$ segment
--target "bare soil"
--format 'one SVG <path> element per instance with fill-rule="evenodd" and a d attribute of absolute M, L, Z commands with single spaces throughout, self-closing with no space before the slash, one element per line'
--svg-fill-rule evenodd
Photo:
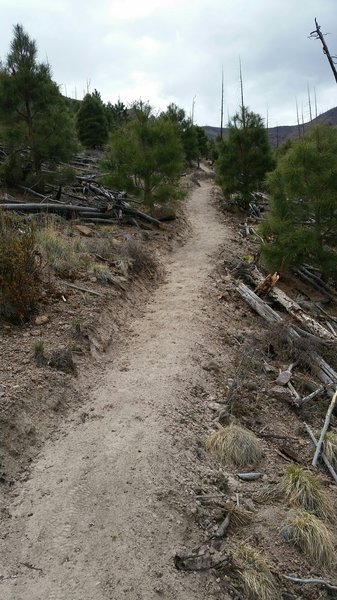
<path fill-rule="evenodd" d="M 259 501 L 258 492 L 273 489 L 288 462 L 283 445 L 287 442 L 300 464 L 309 465 L 313 449 L 300 428 L 304 415 L 297 415 L 289 406 L 270 398 L 268 390 L 281 364 L 289 358 L 281 353 L 272 361 L 265 352 L 271 335 L 235 292 L 235 283 L 226 266 L 232 259 L 252 252 L 252 244 L 237 237 L 238 217 L 225 217 L 218 208 L 217 194 L 208 171 L 205 167 L 185 206 L 190 224 L 184 244 L 165 254 L 164 279 L 149 292 L 142 290 L 142 310 L 130 300 L 112 315 L 97 305 L 98 330 L 106 334 L 106 343 L 96 345 L 95 360 L 79 360 L 79 375 L 74 385 L 69 376 L 57 373 L 50 383 L 50 397 L 55 399 L 57 429 L 51 425 L 50 407 L 42 410 L 39 453 L 32 442 L 30 468 L 3 485 L 0 565 L 0 596 L 5 600 L 150 600 L 162 597 L 168 600 L 245 599 L 237 582 L 221 569 L 187 573 L 175 569 L 173 555 L 191 552 L 214 532 L 223 513 L 222 501 L 200 497 L 225 492 L 226 498 L 254 512 L 252 524 L 232 531 L 224 543 L 230 550 L 243 541 L 265 553 L 278 580 L 283 600 L 328 598 L 327 592 L 314 586 L 295 586 L 285 581 L 281 574 L 334 577 L 332 572 L 321 573 L 280 537 L 279 527 L 288 510 L 284 503 L 271 500 Z M 219 414 L 232 379 L 240 378 L 240 388 L 234 399 L 235 415 L 242 424 L 256 432 L 276 433 L 284 438 L 263 438 L 265 456 L 261 468 L 264 474 L 259 482 L 241 482 L 236 471 L 226 470 L 204 451 L 204 440 L 219 424 Z M 20 344 L 20 332 L 10 332 L 13 363 Z M 319 403 L 309 416 L 319 425 L 325 408 Z M 323 469 L 320 476 L 332 498 L 337 494 Z M 31 382 L 43 387 L 44 371 L 35 371 Z M 13 452 L 7 463 L 9 474 L 17 457 Z M 29 426 L 27 422 L 23 446 L 29 446 Z M 57 403 L 63 387 L 59 379 L 64 378 L 65 399 Z M 275 372 L 263 370 L 266 359 Z M 13 372 L 13 382 L 21 376 Z"/>

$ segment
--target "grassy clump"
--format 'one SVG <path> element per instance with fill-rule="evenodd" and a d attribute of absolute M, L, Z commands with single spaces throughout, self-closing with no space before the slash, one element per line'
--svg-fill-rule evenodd
<path fill-rule="evenodd" d="M 120 252 L 121 257 L 125 259 L 128 264 L 130 270 L 134 275 L 145 273 L 151 277 L 152 277 L 156 274 L 158 267 L 157 263 L 151 252 L 140 242 L 134 238 L 128 237 L 121 247 Z"/>
<path fill-rule="evenodd" d="M 92 261 L 90 255 L 86 252 L 86 248 L 79 236 L 70 237 L 58 230 L 54 222 L 50 221 L 48 225 L 37 232 L 36 237 L 41 252 L 49 266 L 59 275 L 65 277 L 69 277 L 73 276 L 81 269 L 87 269 Z"/>
<path fill-rule="evenodd" d="M 92 273 L 99 283 L 107 285 L 112 283 L 114 278 L 113 277 L 110 271 L 109 266 L 105 264 L 95 263 L 94 264 L 92 268 Z"/>
<path fill-rule="evenodd" d="M 282 533 L 286 540 L 291 542 L 297 546 L 303 553 L 306 556 L 314 562 L 322 567 L 331 567 L 335 561 L 335 552 L 331 533 L 322 521 L 314 515 L 305 511 L 300 511 L 288 517 L 282 528 Z"/>
<path fill-rule="evenodd" d="M 327 458 L 334 467 L 337 468 L 337 433 L 330 431 L 325 434 L 323 444 L 323 451 Z"/>
<path fill-rule="evenodd" d="M 47 363 L 47 359 L 44 352 L 44 343 L 42 339 L 41 339 L 34 341 L 33 348 L 33 356 L 38 367 L 39 366 L 43 366 Z"/>
<path fill-rule="evenodd" d="M 260 440 L 250 431 L 232 422 L 230 425 L 222 428 L 210 435 L 206 442 L 206 449 L 215 453 L 220 458 L 223 463 L 240 467 L 254 467 L 259 463 L 263 455 L 263 450 Z"/>
<path fill-rule="evenodd" d="M 248 524 L 251 522 L 253 514 L 252 512 L 242 507 L 235 504 L 229 502 L 225 504 L 224 508 L 225 512 L 230 514 L 230 523 L 231 525 L 240 527 Z"/>
<path fill-rule="evenodd" d="M 69 374 L 76 374 L 77 372 L 76 365 L 73 360 L 72 351 L 68 348 L 58 348 L 52 352 L 48 363 L 51 367 Z"/>
<path fill-rule="evenodd" d="M 236 565 L 236 572 L 243 586 L 246 600 L 277 600 L 280 596 L 277 590 L 277 586 L 276 581 L 269 568 L 265 560 L 261 555 L 248 545 L 243 545 L 238 547 L 233 557 Z"/>
<path fill-rule="evenodd" d="M 36 243 L 34 230 L 19 218 L 0 210 L 0 317 L 15 321 L 23 321 L 28 319 L 36 308 L 40 293 L 40 283 L 39 272 L 36 259 Z"/>
<path fill-rule="evenodd" d="M 290 504 L 314 513 L 326 519 L 331 514 L 329 499 L 326 492 L 316 477 L 308 470 L 298 465 L 293 464 L 288 467 L 279 485 L 279 490 Z"/>

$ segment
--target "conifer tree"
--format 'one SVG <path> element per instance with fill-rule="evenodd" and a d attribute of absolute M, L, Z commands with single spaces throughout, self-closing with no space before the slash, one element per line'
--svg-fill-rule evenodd
<path fill-rule="evenodd" d="M 42 181 L 41 171 L 43 161 L 54 167 L 59 160 L 68 161 L 76 150 L 76 139 L 73 121 L 56 83 L 52 81 L 49 64 L 37 62 L 37 49 L 35 41 L 31 40 L 20 24 L 14 26 L 14 36 L 10 46 L 10 51 L 0 73 L 0 124 L 8 158 L 3 168 L 3 176 L 9 184 L 14 184 L 27 179 L 33 180 L 38 186 Z"/>
<path fill-rule="evenodd" d="M 217 180 L 225 195 L 236 194 L 240 204 L 246 209 L 252 200 L 251 193 L 258 190 L 262 187 L 266 173 L 273 168 L 273 160 L 267 137 L 267 133 L 260 115 L 248 110 L 246 106 L 241 106 L 228 125 L 229 129 L 228 139 L 218 144 L 219 156 L 215 164 Z"/>
<path fill-rule="evenodd" d="M 276 168 L 266 179 L 271 198 L 270 214 L 261 227 L 261 232 L 271 240 L 262 247 L 262 256 L 272 268 L 281 271 L 300 265 L 304 262 L 308 262 L 322 271 L 323 276 L 332 276 L 337 279 L 337 128 L 326 125 L 317 125 L 306 132 L 302 138 L 293 142 L 288 151 L 280 157 Z"/>
<path fill-rule="evenodd" d="M 92 94 L 87 93 L 81 104 L 77 114 L 77 120 L 76 122 L 79 140 L 87 148 L 102 148 L 108 139 L 108 125 L 105 112 L 105 108 L 99 93 L 96 89 Z"/>
<path fill-rule="evenodd" d="M 105 112 L 109 130 L 112 131 L 123 125 L 128 121 L 129 117 L 129 112 L 127 108 L 124 103 L 119 100 L 113 105 L 109 101 L 105 107 Z"/>
<path fill-rule="evenodd" d="M 106 148 L 102 166 L 104 172 L 110 172 L 106 179 L 109 184 L 119 189 L 123 189 L 140 196 L 151 209 L 156 201 L 163 202 L 173 197 L 175 193 L 178 178 L 182 170 L 183 150 L 176 128 L 172 123 L 161 117 L 155 117 L 150 106 L 141 102 L 134 104 L 131 110 L 132 118 L 123 126 L 117 129 Z"/>
<path fill-rule="evenodd" d="M 187 164 L 191 165 L 193 161 L 197 160 L 199 155 L 198 135 L 196 128 L 192 123 L 191 119 L 187 118 L 184 109 L 180 108 L 172 102 L 167 108 L 166 112 L 162 113 L 163 118 L 173 123 L 176 127 L 182 143 Z"/>

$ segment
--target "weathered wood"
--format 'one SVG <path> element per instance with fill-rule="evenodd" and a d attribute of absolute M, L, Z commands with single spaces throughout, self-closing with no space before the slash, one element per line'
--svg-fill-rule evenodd
<path fill-rule="evenodd" d="M 90 207 L 86 206 L 72 205 L 61 204 L 51 203 L 18 203 L 14 204 L 10 203 L 1 204 L 1 208 L 8 211 L 27 212 L 45 212 L 70 213 L 76 213 L 83 212 L 88 213 L 97 212 L 97 208 Z"/>
<path fill-rule="evenodd" d="M 244 284 L 240 284 L 238 288 L 237 288 L 239 293 L 244 300 L 263 318 L 269 323 L 274 323 L 279 322 L 280 324 L 283 320 L 282 317 L 271 308 L 249 288 Z"/>
<path fill-rule="evenodd" d="M 336 336 L 303 310 L 298 303 L 293 300 L 278 287 L 273 287 L 270 292 L 269 295 L 272 299 L 278 303 L 292 316 L 309 330 L 313 334 L 325 340 L 333 341 L 336 340 Z"/>
<path fill-rule="evenodd" d="M 324 463 L 327 467 L 332 476 L 335 481 L 336 485 L 337 483 L 337 474 L 324 452 L 323 453 L 322 451 L 320 456 Z M 303 424 L 305 428 L 315 447 L 317 449 L 318 441 L 315 436 L 311 429 L 307 424 L 305 421 Z"/>
<path fill-rule="evenodd" d="M 298 406 L 299 399 L 300 401 L 300 396 L 294 387 L 291 383 L 290 380 L 287 385 L 294 398 L 296 406 L 297 404 Z"/>
<path fill-rule="evenodd" d="M 114 225 L 121 224 L 119 223 L 121 222 L 116 219 L 95 218 L 89 217 L 85 217 L 87 218 L 82 217 L 81 220 L 82 221 L 86 223 L 90 223 L 97 224 L 97 223 L 107 225 Z"/>
<path fill-rule="evenodd" d="M 265 320 L 269 323 L 284 323 L 283 318 L 244 284 L 241 284 L 237 289 L 242 298 Z M 311 363 L 311 368 L 318 378 L 326 385 L 337 384 L 337 373 L 319 354 L 314 351 L 310 351 L 307 353 Z M 292 326 L 287 327 L 287 336 L 289 342 L 297 342 L 301 340 L 301 336 L 296 332 Z"/>
<path fill-rule="evenodd" d="M 324 437 L 328 429 L 331 417 L 337 398 L 337 390 L 336 390 L 333 396 L 331 401 L 327 412 L 322 430 L 318 441 L 315 453 L 313 458 L 312 465 L 315 466 L 317 465 L 317 461 L 319 457 L 324 439 Z"/>
<path fill-rule="evenodd" d="M 291 576 L 288 576 L 284 575 L 285 578 L 293 582 L 305 585 L 310 584 L 320 585 L 327 588 L 327 589 L 335 591 L 337 590 L 337 585 L 330 584 L 329 582 L 320 578 L 299 578 Z"/>
<path fill-rule="evenodd" d="M 100 293 L 87 288 L 81 287 L 83 286 L 78 286 L 74 284 L 69 283 L 64 281 L 62 281 L 62 284 L 67 286 L 68 287 L 84 292 L 101 297 L 102 297 L 102 294 Z"/>
<path fill-rule="evenodd" d="M 305 269 L 301 268 L 303 269 L 298 269 L 296 272 L 299 277 L 307 283 L 311 285 L 321 293 L 331 300 L 334 300 L 336 297 L 336 293 L 332 292 L 334 291 L 329 291 L 319 283 L 313 278 L 312 273 L 310 273 Z"/>
<path fill-rule="evenodd" d="M 299 405 L 302 406 L 309 402 L 318 396 L 324 393 L 325 389 L 325 387 L 324 385 L 320 385 L 316 390 L 312 392 L 308 395 L 300 400 Z"/>
<path fill-rule="evenodd" d="M 337 337 L 332 340 L 324 340 L 321 338 L 313 334 L 308 332 L 301 328 L 296 325 L 292 325 L 293 328 L 300 336 L 305 338 L 311 341 L 316 344 L 322 344 L 326 346 L 336 344 L 337 347 Z"/>

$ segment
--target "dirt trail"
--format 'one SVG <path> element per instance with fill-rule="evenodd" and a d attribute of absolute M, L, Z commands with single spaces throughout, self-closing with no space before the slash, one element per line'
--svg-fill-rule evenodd
<path fill-rule="evenodd" d="M 198 531 L 195 523 L 189 523 L 174 502 L 175 494 L 182 491 L 187 465 L 175 424 L 181 398 L 197 379 L 205 376 L 196 357 L 199 346 L 206 346 L 211 330 L 206 312 L 203 291 L 214 265 L 214 257 L 226 238 L 226 228 L 211 201 L 211 184 L 206 180 L 189 196 L 188 211 L 192 227 L 188 242 L 169 256 L 166 280 L 155 292 L 141 317 L 132 322 L 128 339 L 115 357 L 113 348 L 103 377 L 89 374 L 85 380 L 90 399 L 82 420 L 67 423 L 57 440 L 47 442 L 41 455 L 33 466 L 30 479 L 22 484 L 10 509 L 12 515 L 8 533 L 1 541 L 0 596 L 3 600 L 57 600 L 154 599 L 159 597 L 183 600 L 213 598 L 212 585 L 203 574 L 181 574 L 174 569 L 172 557 L 177 550 L 198 540 Z"/>

